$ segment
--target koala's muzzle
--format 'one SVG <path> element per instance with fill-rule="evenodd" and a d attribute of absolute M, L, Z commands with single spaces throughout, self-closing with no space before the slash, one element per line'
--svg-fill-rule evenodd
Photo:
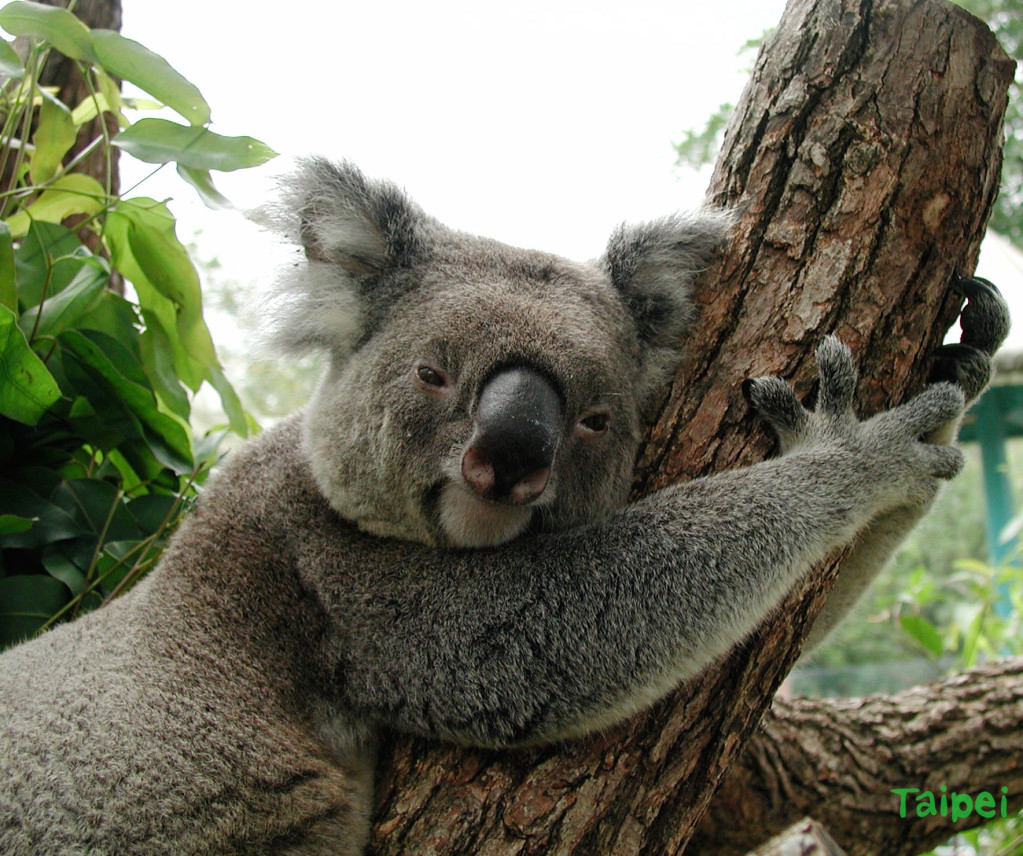
<path fill-rule="evenodd" d="M 516 504 L 527 503 L 539 497 L 547 487 L 562 428 L 562 402 L 560 394 L 550 381 L 536 370 L 526 367 L 511 367 L 498 372 L 484 384 L 479 397 L 474 433 L 462 458 L 461 471 L 466 482 L 476 494 L 491 500 Z"/>

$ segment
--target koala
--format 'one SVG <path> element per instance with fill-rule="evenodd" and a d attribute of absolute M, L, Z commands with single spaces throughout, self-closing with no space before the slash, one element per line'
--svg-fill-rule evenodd
<path fill-rule="evenodd" d="M 266 313 L 285 352 L 322 351 L 328 367 L 308 407 L 231 454 L 146 580 L 111 605 L 46 633 L 0 656 L 0 853 L 27 854 L 359 854 L 369 838 L 376 736 L 385 728 L 482 747 L 508 747 L 574 737 L 627 717 L 705 668 L 753 630 L 807 571 L 839 546 L 856 543 L 825 622 L 834 622 L 962 463 L 953 439 L 965 404 L 982 390 L 1009 318 L 996 289 L 980 280 L 964 280 L 963 342 L 941 353 L 934 383 L 909 403 L 860 421 L 851 408 L 857 374 L 848 348 L 829 337 L 818 348 L 819 395 L 809 410 L 780 378 L 748 380 L 746 397 L 776 432 L 783 454 L 752 466 L 665 488 L 630 505 L 627 500 L 646 402 L 671 368 L 692 316 L 688 292 L 729 229 L 729 215 L 710 210 L 617 229 L 599 261 L 579 263 L 447 229 L 391 184 L 368 179 L 352 166 L 310 158 L 299 166 L 271 219 L 301 245 L 301 256 Z"/>

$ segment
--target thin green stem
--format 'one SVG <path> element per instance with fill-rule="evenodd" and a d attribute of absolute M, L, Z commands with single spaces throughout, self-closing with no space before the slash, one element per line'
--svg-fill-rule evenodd
<path fill-rule="evenodd" d="M 92 79 L 91 68 L 88 64 L 80 62 L 78 66 L 89 91 L 89 97 L 93 99 L 97 109 L 97 117 L 104 146 L 105 165 L 104 188 L 108 198 L 112 193 L 113 170 L 111 140 L 104 111 L 100 109 L 99 98 Z"/>
<path fill-rule="evenodd" d="M 43 309 L 52 281 L 54 264 L 49 254 L 43 247 L 43 253 L 46 263 L 46 273 L 37 308 L 37 313 L 34 321 L 32 330 L 28 338 L 29 344 L 32 344 L 36 338 L 43 315 Z"/>
<path fill-rule="evenodd" d="M 186 495 L 192 488 L 203 471 L 207 468 L 208 464 L 203 461 L 190 476 L 183 489 L 176 495 L 175 500 L 165 516 L 153 537 L 155 539 L 166 531 L 172 520 L 176 519 L 178 510 Z M 103 601 L 104 605 L 116 597 L 129 583 L 133 583 L 152 562 L 143 564 L 140 559 L 117 585 L 109 595 Z"/>
<path fill-rule="evenodd" d="M 118 489 L 112 502 L 105 521 L 99 534 L 97 540 L 90 563 L 85 575 L 85 587 L 76 600 L 76 604 L 72 610 L 72 618 L 78 615 L 84 597 L 84 593 L 89 587 L 90 580 L 92 579 L 102 554 L 107 534 L 123 497 L 123 491 Z M 86 509 L 82 508 L 83 514 Z"/>
<path fill-rule="evenodd" d="M 37 79 L 40 66 L 46 51 L 38 42 L 32 48 L 25 66 L 25 75 L 17 92 L 11 110 L 6 115 L 1 138 L 5 143 L 0 147 L 0 175 L 10 175 L 12 187 L 16 186 L 20 167 L 22 161 L 34 110 L 34 103 Z M 20 123 L 22 129 L 19 144 L 16 148 L 11 142 L 16 128 Z M 6 200 L 0 207 L 0 218 L 7 216 L 7 205 Z M 9 170 L 9 158 L 15 150 L 15 166 Z"/>

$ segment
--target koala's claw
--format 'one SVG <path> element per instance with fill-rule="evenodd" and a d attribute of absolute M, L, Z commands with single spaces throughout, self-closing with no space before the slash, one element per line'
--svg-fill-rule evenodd
<path fill-rule="evenodd" d="M 973 346 L 964 344 L 951 344 L 940 347 L 934 354 L 935 361 L 932 367 L 929 379 L 931 383 L 944 381 L 956 384 L 961 387 L 968 401 L 974 401 L 985 388 L 991 376 L 991 358 L 987 353 Z"/>
<path fill-rule="evenodd" d="M 950 288 L 968 300 L 960 315 L 961 343 L 942 346 L 935 353 L 935 361 L 930 374 L 930 382 L 946 381 L 959 385 L 965 394 L 967 402 L 971 402 L 979 396 L 989 382 L 992 368 L 991 358 L 1008 333 L 1010 322 L 1008 308 L 997 287 L 988 280 L 978 277 L 961 277 L 951 283 Z"/>
<path fill-rule="evenodd" d="M 834 335 L 825 338 L 817 348 L 816 357 L 819 379 L 819 387 L 815 409 L 832 416 L 840 417 L 851 413 L 857 378 L 857 373 L 851 352 L 847 346 Z"/>
<path fill-rule="evenodd" d="M 851 352 L 836 336 L 828 336 L 821 343 L 816 352 L 818 380 L 815 404 L 811 407 L 803 406 L 789 383 L 778 377 L 762 377 L 746 380 L 743 384 L 743 392 L 748 401 L 771 426 L 777 435 L 784 453 L 801 444 L 808 438 L 814 418 L 840 423 L 854 422 L 853 404 L 857 375 Z"/>
<path fill-rule="evenodd" d="M 854 454 L 862 459 L 863 451 L 890 455 L 893 463 L 881 476 L 881 481 L 892 477 L 899 468 L 901 448 L 903 465 L 916 460 L 902 480 L 910 498 L 933 497 L 934 486 L 928 486 L 927 479 L 951 479 L 962 468 L 962 453 L 938 436 L 943 426 L 957 423 L 965 407 L 964 390 L 959 383 L 937 382 L 905 404 L 861 422 L 856 419 L 853 406 L 857 375 L 851 352 L 840 340 L 831 336 L 822 341 L 816 353 L 819 382 L 817 406 L 808 410 L 798 399 L 790 384 L 778 377 L 762 377 L 745 381 L 743 390 L 749 402 L 774 429 L 783 455 L 803 446 L 821 444 L 860 450 Z"/>
<path fill-rule="evenodd" d="M 960 313 L 960 323 L 962 331 L 961 344 L 975 348 L 992 357 L 1009 333 L 1010 317 L 1008 308 L 1000 292 L 994 284 L 982 277 L 960 277 L 951 284 L 951 289 L 967 298 L 967 304 Z"/>
<path fill-rule="evenodd" d="M 959 276 L 950 283 L 950 288 L 957 293 L 968 298 L 981 293 L 992 292 L 1000 296 L 1000 290 L 989 280 L 983 277 L 977 276 Z"/>
<path fill-rule="evenodd" d="M 804 434 L 811 416 L 798 399 L 789 383 L 778 377 L 770 376 L 744 380 L 742 390 L 749 404 L 772 426 L 785 448 Z"/>

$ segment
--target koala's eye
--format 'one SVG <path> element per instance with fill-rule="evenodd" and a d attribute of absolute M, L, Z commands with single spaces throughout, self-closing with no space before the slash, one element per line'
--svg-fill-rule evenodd
<path fill-rule="evenodd" d="M 443 388 L 447 385 L 447 380 L 445 375 L 441 371 L 426 365 L 421 365 L 416 370 L 416 375 L 419 381 L 427 386 L 438 389 Z"/>
<path fill-rule="evenodd" d="M 606 433 L 610 424 L 610 414 L 602 411 L 596 411 L 585 416 L 577 423 L 577 434 L 584 438 L 590 438 L 602 435 Z"/>

